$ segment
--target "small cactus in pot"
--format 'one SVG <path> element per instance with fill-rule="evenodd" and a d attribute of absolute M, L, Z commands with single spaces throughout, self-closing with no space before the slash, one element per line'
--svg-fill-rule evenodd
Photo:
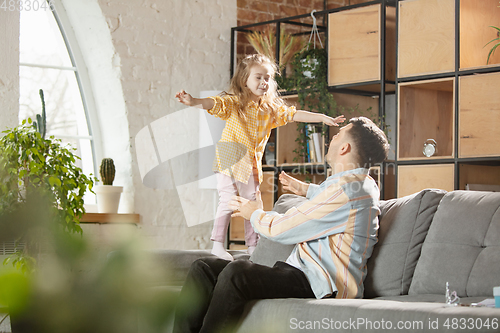
<path fill-rule="evenodd" d="M 104 158 L 101 163 L 99 171 L 103 185 L 97 186 L 93 188 L 96 194 L 98 213 L 117 213 L 119 207 L 120 197 L 123 190 L 123 186 L 113 186 L 113 182 L 115 177 L 115 166 L 112 158 Z"/>
<path fill-rule="evenodd" d="M 109 158 L 104 158 L 101 163 L 100 168 L 100 174 L 103 185 L 112 185 L 115 177 L 115 167 L 113 159 Z"/>

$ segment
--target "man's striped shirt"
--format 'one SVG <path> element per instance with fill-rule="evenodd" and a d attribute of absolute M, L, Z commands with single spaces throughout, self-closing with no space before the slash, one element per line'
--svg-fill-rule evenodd
<path fill-rule="evenodd" d="M 311 184 L 306 195 L 308 200 L 299 206 L 291 208 L 284 214 L 259 210 L 252 213 L 251 222 L 254 228 L 260 235 L 284 244 L 297 244 L 286 262 L 305 272 L 317 299 L 330 296 L 337 292 L 336 298 L 363 298 L 363 283 L 366 273 L 366 263 L 371 254 L 377 238 L 379 207 L 379 189 L 376 183 L 368 174 L 368 169 L 360 168 L 339 173 L 328 178 L 320 185 Z"/>

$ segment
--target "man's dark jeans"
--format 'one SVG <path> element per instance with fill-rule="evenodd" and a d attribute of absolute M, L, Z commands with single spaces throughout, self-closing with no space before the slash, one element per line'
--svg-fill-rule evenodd
<path fill-rule="evenodd" d="M 302 271 L 282 262 L 278 262 L 272 267 L 260 265 L 247 260 L 238 260 L 231 262 L 222 259 L 211 257 L 199 259 L 192 264 L 180 296 L 180 298 L 195 294 L 200 297 L 200 302 L 187 313 L 177 313 L 175 319 L 174 332 L 220 332 L 228 330 L 235 326 L 243 314 L 245 305 L 248 301 L 262 299 L 285 298 L 316 298 L 305 275 Z"/>

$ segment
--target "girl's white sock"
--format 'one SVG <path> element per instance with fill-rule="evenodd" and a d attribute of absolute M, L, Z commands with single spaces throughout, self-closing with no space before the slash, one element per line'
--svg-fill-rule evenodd
<path fill-rule="evenodd" d="M 222 259 L 230 261 L 233 261 L 234 259 L 227 251 L 224 247 L 224 245 L 222 242 L 218 242 L 214 241 L 213 246 L 211 253 Z"/>

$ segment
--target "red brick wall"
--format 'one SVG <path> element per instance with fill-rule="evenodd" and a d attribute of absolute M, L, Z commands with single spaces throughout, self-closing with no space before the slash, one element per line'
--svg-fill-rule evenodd
<path fill-rule="evenodd" d="M 320 11 L 324 10 L 325 3 L 324 0 L 237 0 L 237 25 L 240 26 L 252 24 L 281 18 L 288 17 L 310 13 L 314 9 Z M 242 32 L 241 36 L 237 36 L 237 56 L 238 60 L 245 54 L 250 54 L 255 52 L 253 48 L 247 41 Z M 326 9 L 330 9 L 367 2 L 372 0 L 326 0 Z M 311 28 L 299 28 L 295 26 L 287 25 L 281 28 L 290 33 L 305 32 L 310 32 Z M 318 17 L 317 25 L 326 25 L 323 17 Z M 312 19 L 310 18 L 300 20 L 304 23 L 312 24 Z M 266 25 L 251 29 L 258 30 L 267 29 Z"/>
<path fill-rule="evenodd" d="M 237 22 L 238 26 L 256 23 L 280 18 L 287 17 L 309 13 L 314 9 L 319 11 L 324 10 L 324 0 L 237 0 Z M 327 0 L 326 5 L 327 9 L 367 2 L 371 0 Z"/>

